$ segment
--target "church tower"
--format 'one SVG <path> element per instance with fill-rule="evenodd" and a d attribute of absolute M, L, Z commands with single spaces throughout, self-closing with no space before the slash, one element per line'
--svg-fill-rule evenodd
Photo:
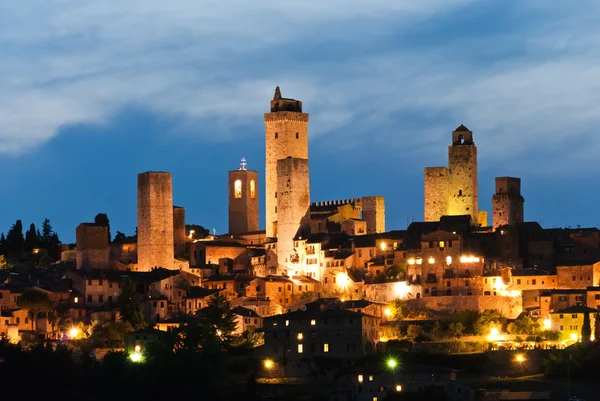
<path fill-rule="evenodd" d="M 473 134 L 468 128 L 461 124 L 452 134 L 452 143 L 448 149 L 449 166 L 448 211 L 448 215 L 471 215 L 473 225 L 477 225 L 479 220 L 478 205 L 478 186 L 477 163 L 477 148 L 474 143 L 473 138 Z"/>
<path fill-rule="evenodd" d="M 512 177 L 496 177 L 495 181 L 496 193 L 492 196 L 493 214 L 492 218 L 493 222 L 493 230 L 495 231 L 498 227 L 506 225 L 513 225 L 524 222 L 524 199 L 521 193 L 521 179 Z"/>
<path fill-rule="evenodd" d="M 246 170 L 246 160 L 242 157 L 241 166 L 238 170 L 229 171 L 228 178 L 229 220 L 229 234 L 242 234 L 259 230 L 258 193 L 258 171 Z"/>
<path fill-rule="evenodd" d="M 308 160 L 308 125 L 309 115 L 302 112 L 302 102 L 294 99 L 283 98 L 278 86 L 270 105 L 271 113 L 265 113 L 264 118 L 266 129 L 266 140 L 265 201 L 266 236 L 272 238 L 277 236 L 277 223 L 278 219 L 277 202 L 277 181 L 278 177 L 277 166 L 279 160 L 290 158 Z"/>

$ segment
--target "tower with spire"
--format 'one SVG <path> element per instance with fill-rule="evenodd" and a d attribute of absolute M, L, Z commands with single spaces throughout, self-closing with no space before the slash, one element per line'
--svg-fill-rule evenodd
<path fill-rule="evenodd" d="M 228 190 L 229 234 L 243 234 L 259 230 L 259 203 L 258 172 L 256 171 L 247 169 L 247 160 L 243 157 L 240 162 L 240 167 L 236 170 L 229 171 L 228 176 Z"/>

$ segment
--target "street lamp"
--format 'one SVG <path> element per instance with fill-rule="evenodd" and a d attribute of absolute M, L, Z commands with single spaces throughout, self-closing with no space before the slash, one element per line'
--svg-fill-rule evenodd
<path fill-rule="evenodd" d="M 391 357 L 387 359 L 386 364 L 388 369 L 392 371 L 392 381 L 396 380 L 395 379 L 395 370 L 398 365 L 398 364 L 397 360 L 392 357 Z"/>
<path fill-rule="evenodd" d="M 273 368 L 274 364 L 274 362 L 270 359 L 266 359 L 263 364 L 265 369 L 269 370 Z"/>

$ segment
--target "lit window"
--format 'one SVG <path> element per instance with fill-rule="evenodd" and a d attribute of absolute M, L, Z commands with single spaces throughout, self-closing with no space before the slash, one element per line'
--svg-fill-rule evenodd
<path fill-rule="evenodd" d="M 447 256 L 446 259 L 446 261 L 447 265 L 451 265 L 452 263 L 452 258 L 451 256 Z"/>
<path fill-rule="evenodd" d="M 416 264 L 419 265 L 423 264 L 422 263 L 422 258 L 417 258 L 416 260 Z"/>
<path fill-rule="evenodd" d="M 384 251 L 385 251 L 386 247 L 386 245 L 383 241 L 381 244 L 381 250 Z"/>
<path fill-rule="evenodd" d="M 360 374 L 358 376 L 358 381 L 359 383 L 363 383 L 363 376 L 364 375 Z"/>
<path fill-rule="evenodd" d="M 256 181 L 252 180 L 250 182 L 250 198 L 253 199 L 256 197 L 256 187 L 255 182 Z"/>
<path fill-rule="evenodd" d="M 373 375 L 369 375 L 369 378 L 368 378 L 371 383 L 374 379 Z"/>
<path fill-rule="evenodd" d="M 444 241 L 440 241 L 439 243 L 439 247 L 442 248 L 444 247 Z"/>
<path fill-rule="evenodd" d="M 431 256 L 428 260 L 429 265 L 430 264 L 434 264 L 435 263 L 435 259 L 432 257 Z"/>
<path fill-rule="evenodd" d="M 474 257 L 473 260 L 473 262 L 478 263 L 480 262 L 480 258 L 478 257 Z"/>
<path fill-rule="evenodd" d="M 78 297 L 74 297 L 74 303 L 78 303 L 79 300 Z"/>
<path fill-rule="evenodd" d="M 299 354 L 303 353 L 303 344 L 298 344 L 298 352 Z"/>
<path fill-rule="evenodd" d="M 241 199 L 242 197 L 242 181 L 238 179 L 238 180 L 235 181 L 234 186 L 234 198 L 237 199 Z"/>
<path fill-rule="evenodd" d="M 412 258 L 408 260 L 408 264 L 410 265 L 414 265 L 415 263 L 415 259 L 412 259 Z"/>
<path fill-rule="evenodd" d="M 396 385 L 396 390 L 397 392 L 401 392 L 402 390 L 402 386 L 400 385 Z"/>
<path fill-rule="evenodd" d="M 314 319 L 311 320 L 311 325 L 314 326 L 316 325 L 316 320 Z"/>
<path fill-rule="evenodd" d="M 286 326 L 289 326 L 289 320 L 286 320 L 285 323 Z"/>
<path fill-rule="evenodd" d="M 328 351 L 329 353 L 329 344 L 325 343 L 323 346 L 323 352 L 327 353 Z"/>
<path fill-rule="evenodd" d="M 302 340 L 303 338 L 303 333 L 298 333 L 297 338 L 298 340 Z"/>
<path fill-rule="evenodd" d="M 371 401 L 378 401 L 378 398 L 377 397 L 373 397 L 373 400 Z"/>

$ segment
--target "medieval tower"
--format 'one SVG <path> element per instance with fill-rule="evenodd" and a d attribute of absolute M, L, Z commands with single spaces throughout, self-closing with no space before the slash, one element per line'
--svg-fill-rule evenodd
<path fill-rule="evenodd" d="M 173 223 L 174 243 L 174 247 L 175 257 L 181 258 L 185 257 L 186 235 L 185 224 L 185 208 L 177 206 L 173 206 Z"/>
<path fill-rule="evenodd" d="M 367 231 L 368 234 L 381 233 L 385 233 L 385 204 L 383 196 L 370 196 L 366 197 L 362 197 L 361 201 L 362 205 L 362 218 L 366 221 Z"/>
<path fill-rule="evenodd" d="M 259 230 L 258 171 L 246 170 L 246 161 L 242 158 L 241 167 L 237 170 L 229 171 L 228 176 L 228 193 L 229 215 L 229 234 L 241 234 Z"/>
<path fill-rule="evenodd" d="M 266 127 L 266 159 L 265 180 L 266 194 L 265 203 L 266 237 L 277 237 L 278 207 L 277 209 L 277 179 L 278 175 L 277 170 L 278 161 L 289 157 L 297 159 L 308 159 L 308 125 L 309 115 L 302 112 L 302 102 L 298 100 L 283 98 L 278 86 L 270 106 L 271 112 L 264 115 L 264 119 Z"/>
<path fill-rule="evenodd" d="M 493 230 L 495 231 L 498 227 L 506 225 L 513 225 L 524 222 L 524 199 L 521 193 L 521 179 L 512 177 L 496 177 L 495 181 L 496 193 L 492 196 L 493 214 L 492 218 L 493 222 Z"/>
<path fill-rule="evenodd" d="M 425 167 L 424 192 L 424 221 L 439 221 L 443 215 L 471 215 L 472 225 L 487 225 L 487 212 L 479 213 L 478 206 L 477 150 L 473 140 L 473 132 L 461 124 L 452 134 L 452 143 L 448 148 L 448 167 Z"/>
<path fill-rule="evenodd" d="M 294 240 L 298 235 L 303 236 L 303 227 L 306 223 L 306 219 L 310 206 L 310 189 L 308 160 L 304 159 L 288 157 L 277 161 L 277 210 L 278 214 L 277 229 L 277 257 L 279 269 L 284 271 L 289 275 L 299 274 L 295 270 L 294 265 L 300 262 L 294 246 Z"/>
<path fill-rule="evenodd" d="M 138 271 L 149 271 L 154 267 L 172 268 L 174 263 L 174 232 L 172 190 L 172 174 L 165 172 L 147 172 L 138 174 Z"/>

